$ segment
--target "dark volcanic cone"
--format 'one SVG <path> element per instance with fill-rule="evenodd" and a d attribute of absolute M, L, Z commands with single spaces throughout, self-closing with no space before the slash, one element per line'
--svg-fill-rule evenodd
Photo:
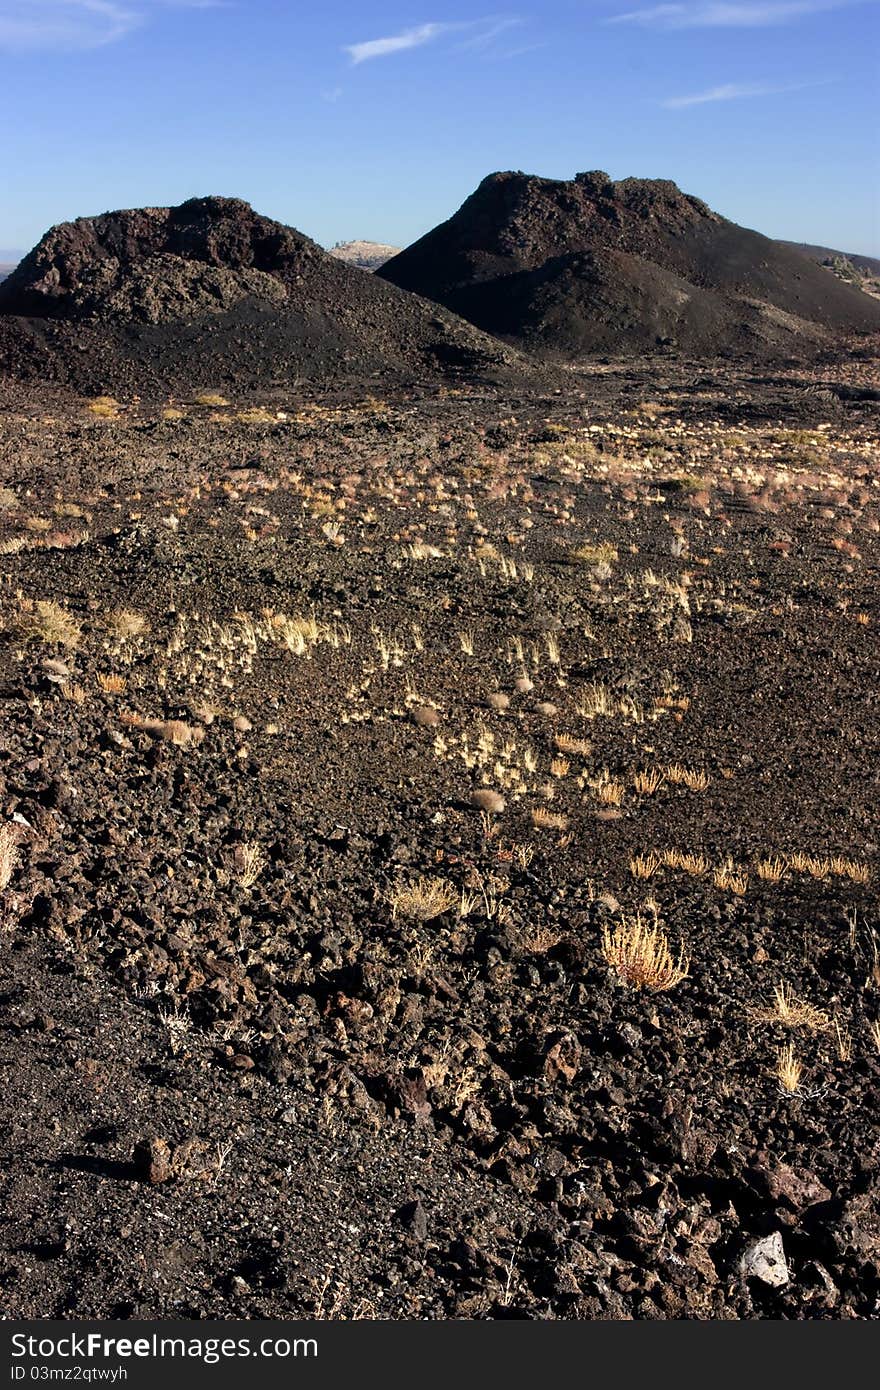
<path fill-rule="evenodd" d="M 81 219 L 52 228 L 0 287 L 0 369 L 13 377 L 39 377 L 66 382 L 81 390 L 173 389 L 222 384 L 262 389 L 297 378 L 320 379 L 390 376 L 410 379 L 459 371 L 475 373 L 517 370 L 517 356 L 447 312 L 339 261 L 296 230 L 257 215 L 243 200 L 210 197 L 193 199 L 175 208 L 143 208 Z"/>
<path fill-rule="evenodd" d="M 828 342 L 839 334 L 880 331 L 880 304 L 849 285 L 841 283 L 788 247 L 727 221 L 670 182 L 632 179 L 614 182 L 604 173 L 593 171 L 567 182 L 501 172 L 486 178 L 456 214 L 380 268 L 377 276 L 439 302 L 488 332 L 533 349 L 568 358 L 593 351 L 617 353 L 642 352 L 668 342 L 689 353 L 745 353 L 790 352 Z"/>

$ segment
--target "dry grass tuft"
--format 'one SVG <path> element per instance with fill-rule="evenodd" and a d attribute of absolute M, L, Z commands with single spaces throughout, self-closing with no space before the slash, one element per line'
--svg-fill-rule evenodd
<path fill-rule="evenodd" d="M 840 877 L 845 877 L 858 884 L 866 884 L 870 881 L 871 873 L 867 864 L 842 856 L 832 856 L 829 863 L 831 873 Z"/>
<path fill-rule="evenodd" d="M 603 929 L 602 954 L 608 965 L 616 971 L 626 983 L 637 989 L 645 989 L 655 992 L 663 992 L 671 989 L 683 981 L 689 974 L 689 961 L 682 951 L 674 960 L 665 935 L 658 926 L 648 926 L 639 915 L 632 919 L 624 921 L 612 930 L 608 925 Z"/>
<path fill-rule="evenodd" d="M 682 870 L 692 876 L 699 877 L 706 873 L 711 865 L 705 855 L 685 852 L 678 850 L 668 850 L 663 853 L 663 863 L 668 867 Z"/>
<path fill-rule="evenodd" d="M 253 886 L 265 868 L 268 862 L 260 845 L 256 842 L 246 841 L 235 847 L 234 858 L 235 869 L 240 886 L 246 889 Z"/>
<path fill-rule="evenodd" d="M 648 769 L 637 772 L 633 779 L 634 790 L 641 795 L 654 795 L 664 783 L 666 779 L 665 774 L 661 769 Z"/>
<path fill-rule="evenodd" d="M 783 880 L 788 868 L 786 860 L 778 856 L 772 856 L 756 862 L 756 874 L 762 880 L 775 883 Z"/>
<path fill-rule="evenodd" d="M 144 634 L 148 627 L 146 619 L 140 614 L 132 610 L 124 608 L 110 613 L 106 620 L 106 626 L 111 635 L 121 641 L 131 640 Z"/>
<path fill-rule="evenodd" d="M 618 711 L 618 702 L 609 688 L 601 683 L 593 683 L 582 691 L 576 705 L 576 711 L 581 718 L 592 719 L 601 716 L 612 716 Z"/>
<path fill-rule="evenodd" d="M 553 813 L 543 808 L 532 809 L 531 818 L 533 825 L 537 828 L 562 831 L 567 830 L 569 822 L 566 815 L 559 813 Z"/>
<path fill-rule="evenodd" d="M 610 542 L 599 542 L 592 544 L 585 544 L 575 549 L 572 553 L 574 558 L 586 564 L 593 565 L 610 565 L 618 561 L 618 548 Z"/>
<path fill-rule="evenodd" d="M 786 1094 L 793 1094 L 798 1091 L 803 1074 L 803 1069 L 802 1065 L 795 1055 L 793 1043 L 789 1043 L 781 1049 L 777 1057 L 775 1073 L 781 1088 Z"/>
<path fill-rule="evenodd" d="M 818 881 L 826 881 L 831 871 L 831 864 L 828 859 L 815 856 L 799 851 L 787 855 L 788 866 L 794 871 L 807 874 Z"/>
<path fill-rule="evenodd" d="M 76 647 L 81 637 L 81 627 L 71 613 L 61 605 L 49 600 L 22 600 L 15 624 L 18 635 L 25 641 L 41 641 L 49 645 L 58 645 L 68 648 Z"/>
<path fill-rule="evenodd" d="M 851 1062 L 853 1053 L 852 1038 L 850 1031 L 840 1023 L 839 1019 L 835 1018 L 834 1027 L 837 1057 L 842 1062 Z"/>
<path fill-rule="evenodd" d="M 277 417 L 264 407 L 256 406 L 236 412 L 235 419 L 239 422 L 246 424 L 256 424 L 273 425 L 277 423 Z"/>
<path fill-rule="evenodd" d="M 127 687 L 127 681 L 125 677 L 117 674 L 102 674 L 97 677 L 97 682 L 99 687 L 105 694 L 112 695 L 118 695 L 124 693 Z"/>
<path fill-rule="evenodd" d="M 692 791 L 698 792 L 706 790 L 710 784 L 710 778 L 703 770 L 690 769 L 680 764 L 670 764 L 665 771 L 665 776 L 670 783 L 677 785 L 683 785 Z"/>
<path fill-rule="evenodd" d="M 195 398 L 195 403 L 201 406 L 219 408 L 229 406 L 229 401 L 219 393 L 203 393 Z"/>
<path fill-rule="evenodd" d="M 588 757 L 592 750 L 592 745 L 588 740 L 578 738 L 572 735 L 562 733 L 555 736 L 554 741 L 556 748 L 561 752 L 584 757 Z"/>
<path fill-rule="evenodd" d="M 596 798 L 604 806 L 619 807 L 623 802 L 625 794 L 625 786 L 622 782 L 603 776 L 592 783 Z"/>
<path fill-rule="evenodd" d="M 737 896 L 742 896 L 747 892 L 749 877 L 746 871 L 735 867 L 732 860 L 729 859 L 713 870 L 713 885 L 721 890 L 730 892 Z"/>
<path fill-rule="evenodd" d="M 450 883 L 442 879 L 421 877 L 414 882 L 395 887 L 388 896 L 394 918 L 401 916 L 421 922 L 431 921 L 449 911 L 459 903 L 460 897 Z"/>
<path fill-rule="evenodd" d="M 121 716 L 123 723 L 140 730 L 159 740 L 169 742 L 180 747 L 188 747 L 202 742 L 205 736 L 205 730 L 198 726 L 194 727 L 181 720 L 163 720 L 152 718 L 144 718 L 134 713 L 128 713 Z"/>
<path fill-rule="evenodd" d="M 84 686 L 77 682 L 67 681 L 61 684 L 60 689 L 63 698 L 69 702 L 80 706 L 86 703 L 88 697 L 88 693 Z"/>
<path fill-rule="evenodd" d="M 98 396 L 88 403 L 87 408 L 91 414 L 99 418 L 117 419 L 119 412 L 119 404 L 114 398 L 107 396 Z"/>
<path fill-rule="evenodd" d="M 774 988 L 773 1003 L 770 1008 L 757 1011 L 756 1016 L 762 1021 L 790 1028 L 802 1028 L 812 1032 L 825 1032 L 831 1028 L 831 1020 L 825 1012 L 805 1001 L 798 998 L 790 986 L 783 981 Z"/>
<path fill-rule="evenodd" d="M 640 854 L 632 857 L 629 862 L 629 868 L 632 875 L 636 878 L 642 880 L 650 879 L 661 866 L 664 860 L 653 851 L 647 854 Z"/>

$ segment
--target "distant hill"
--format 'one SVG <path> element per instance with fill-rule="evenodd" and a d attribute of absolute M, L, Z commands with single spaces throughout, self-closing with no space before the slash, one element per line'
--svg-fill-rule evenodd
<path fill-rule="evenodd" d="M 645 352 L 662 345 L 697 355 L 717 352 L 757 355 L 813 349 L 841 334 L 880 330 L 880 305 L 850 284 L 840 282 L 798 251 L 730 222 L 668 180 L 614 180 L 596 170 L 562 182 L 509 171 L 488 176 L 453 216 L 378 269 L 379 277 L 438 302 L 488 332 L 533 351 L 569 360 L 592 353 Z"/>
<path fill-rule="evenodd" d="M 408 380 L 517 368 L 518 355 L 465 322 L 335 258 L 297 230 L 258 215 L 245 201 L 224 197 L 202 197 L 171 208 L 144 208 L 115 212 L 54 226 L 0 286 L 0 373 L 64 381 L 82 390 L 177 389 L 203 385 L 261 388 L 298 379 L 401 377 Z"/>
<path fill-rule="evenodd" d="M 837 278 L 854 285 L 864 292 L 880 298 L 880 259 L 853 253 L 842 252 L 826 247 L 782 241 L 781 244 L 807 257 L 833 273 Z"/>
<path fill-rule="evenodd" d="M 355 240 L 346 242 L 339 242 L 329 249 L 330 255 L 358 268 L 373 272 L 399 252 L 400 248 L 364 240 Z"/>

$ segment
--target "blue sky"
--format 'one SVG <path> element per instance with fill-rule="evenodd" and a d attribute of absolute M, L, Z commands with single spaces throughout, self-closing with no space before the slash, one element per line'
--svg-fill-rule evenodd
<path fill-rule="evenodd" d="M 235 194 L 324 243 L 358 237 L 405 245 L 454 211 L 487 172 L 509 168 L 563 178 L 598 167 L 614 176 L 669 177 L 732 219 L 767 233 L 880 255 L 880 102 L 880 0 L 510 0 L 468 5 L 438 0 L 391 0 L 367 5 L 335 0 L 0 0 L 0 115 L 6 135 L 0 214 L 0 247 L 28 248 L 52 223 L 119 207 L 176 203 L 193 194 Z"/>

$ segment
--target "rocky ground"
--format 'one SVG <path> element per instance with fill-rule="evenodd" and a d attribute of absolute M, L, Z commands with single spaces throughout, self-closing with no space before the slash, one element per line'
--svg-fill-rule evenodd
<path fill-rule="evenodd" d="M 639 361 L 597 364 L 544 395 L 472 387 L 311 399 L 303 392 L 112 401 L 7 386 L 0 403 L 0 883 L 2 887 L 0 1308 L 6 1317 L 875 1318 L 880 1310 L 880 967 L 877 952 L 880 501 L 877 446 L 880 363 L 865 352 L 805 369 Z"/>

